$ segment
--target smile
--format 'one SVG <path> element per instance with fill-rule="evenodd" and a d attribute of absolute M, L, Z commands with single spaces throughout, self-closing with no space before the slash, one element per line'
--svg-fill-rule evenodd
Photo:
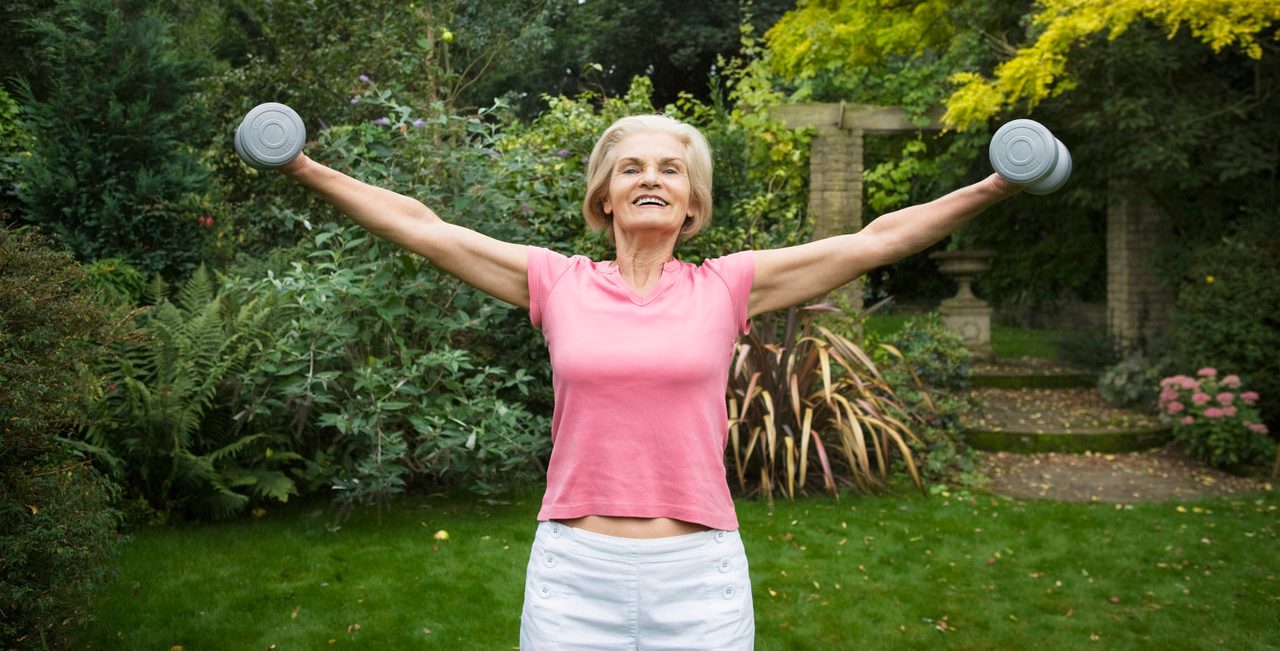
<path fill-rule="evenodd" d="M 646 205 L 667 206 L 667 202 L 657 197 L 651 196 L 642 196 L 633 201 L 633 205 L 640 206 Z"/>

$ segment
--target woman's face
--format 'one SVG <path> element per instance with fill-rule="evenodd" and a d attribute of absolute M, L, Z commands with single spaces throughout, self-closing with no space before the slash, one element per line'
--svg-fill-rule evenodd
<path fill-rule="evenodd" d="M 626 137 L 615 146 L 616 158 L 611 173 L 607 197 L 602 206 L 605 213 L 612 215 L 616 236 L 622 233 L 638 234 L 644 231 L 657 231 L 678 234 L 690 212 L 690 184 L 683 146 L 676 136 L 662 132 L 641 132 Z"/>

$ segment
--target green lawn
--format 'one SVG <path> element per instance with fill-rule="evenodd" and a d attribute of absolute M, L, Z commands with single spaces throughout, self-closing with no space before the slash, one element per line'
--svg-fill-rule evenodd
<path fill-rule="evenodd" d="M 1055 342 L 1060 333 L 1048 330 L 1034 329 L 992 324 L 991 343 L 997 357 L 1015 358 L 1021 357 L 1054 358 L 1059 354 Z M 877 315 L 869 317 L 864 323 L 864 332 L 883 338 L 899 330 L 913 315 L 896 315 Z"/>
<path fill-rule="evenodd" d="M 987 495 L 812 498 L 794 503 L 739 501 L 738 508 L 753 575 L 759 649 L 1080 649 L 1263 649 L 1280 647 L 1280 556 L 1276 555 L 1280 496 L 1268 494 L 1205 502 L 1116 505 L 1018 501 Z M 122 554 L 119 576 L 95 603 L 96 622 L 77 632 L 76 649 L 279 649 L 370 648 L 508 649 L 516 646 L 524 570 L 538 505 L 532 492 L 505 505 L 448 496 L 402 500 L 383 512 L 360 510 L 336 529 L 323 504 L 299 504 L 236 522 L 139 529 Z M 441 528 L 450 534 L 446 542 L 432 538 Z"/>

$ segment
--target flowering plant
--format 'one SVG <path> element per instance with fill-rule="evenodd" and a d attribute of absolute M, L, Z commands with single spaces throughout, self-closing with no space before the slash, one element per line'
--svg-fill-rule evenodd
<path fill-rule="evenodd" d="M 1259 396 L 1256 392 L 1243 390 L 1241 379 L 1234 374 L 1221 377 L 1215 368 L 1201 368 L 1195 377 L 1179 375 L 1164 378 L 1160 383 L 1159 406 L 1161 416 L 1173 425 L 1175 439 L 1186 445 L 1190 453 L 1216 467 L 1220 467 L 1264 458 L 1268 455 L 1273 444 L 1268 437 L 1268 427 L 1262 423 L 1256 406 Z"/>

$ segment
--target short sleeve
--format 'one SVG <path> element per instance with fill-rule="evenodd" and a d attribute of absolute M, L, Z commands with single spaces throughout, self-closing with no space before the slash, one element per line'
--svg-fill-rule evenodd
<path fill-rule="evenodd" d="M 753 251 L 743 251 L 725 256 L 706 260 L 703 265 L 719 276 L 728 289 L 733 304 L 735 329 L 742 334 L 748 334 L 750 325 L 748 314 L 750 295 L 754 279 L 755 267 Z"/>
<path fill-rule="evenodd" d="M 533 325 L 540 328 L 542 324 L 543 308 L 548 296 L 558 280 L 572 265 L 568 257 L 545 248 L 528 246 L 527 278 L 530 301 L 530 319 Z"/>

